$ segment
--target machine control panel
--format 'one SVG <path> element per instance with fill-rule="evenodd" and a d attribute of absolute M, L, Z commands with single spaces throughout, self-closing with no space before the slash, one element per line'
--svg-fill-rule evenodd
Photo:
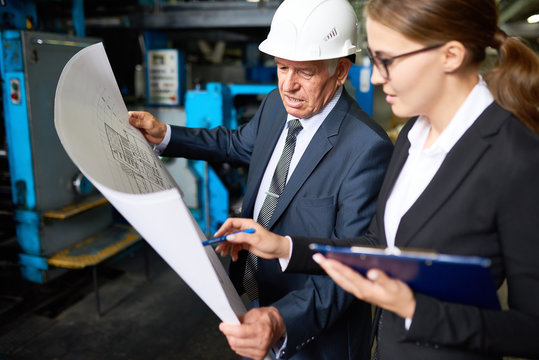
<path fill-rule="evenodd" d="M 16 78 L 12 78 L 11 80 L 10 78 L 10 98 L 12 103 L 15 104 L 20 104 L 21 102 L 21 93 L 20 80 Z"/>

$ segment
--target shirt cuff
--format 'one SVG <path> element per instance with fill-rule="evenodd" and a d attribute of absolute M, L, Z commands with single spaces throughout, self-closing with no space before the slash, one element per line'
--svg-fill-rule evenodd
<path fill-rule="evenodd" d="M 290 236 L 285 236 L 289 241 L 289 253 L 287 258 L 279 258 L 279 262 L 281 267 L 281 270 L 284 272 L 288 266 L 290 261 L 293 248 L 293 242 Z"/>
<path fill-rule="evenodd" d="M 277 359 L 281 359 L 283 358 L 285 353 L 284 351 L 286 347 L 287 343 L 287 337 L 286 333 L 284 339 L 279 339 L 273 347 L 273 350 L 275 354 Z"/>
<path fill-rule="evenodd" d="M 153 146 L 153 151 L 159 155 L 165 150 L 168 145 L 170 141 L 171 135 L 171 128 L 169 124 L 166 124 L 167 129 L 166 132 L 165 136 L 161 142 L 161 143 L 158 144 Z"/>
<path fill-rule="evenodd" d="M 408 331 L 410 328 L 412 323 L 412 319 L 410 318 L 405 318 L 405 324 L 404 322 L 405 328 Z"/>

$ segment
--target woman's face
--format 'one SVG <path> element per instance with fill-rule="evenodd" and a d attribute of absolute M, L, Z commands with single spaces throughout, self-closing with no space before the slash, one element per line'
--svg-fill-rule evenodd
<path fill-rule="evenodd" d="M 382 85 L 387 101 L 391 106 L 393 113 L 400 117 L 406 118 L 422 114 L 428 116 L 440 106 L 441 93 L 445 80 L 443 68 L 443 47 L 395 59 L 388 67 L 388 78 L 386 79 L 382 76 L 378 68 L 374 65 L 371 81 L 374 85 Z M 398 32 L 367 17 L 366 27 L 369 47 L 373 55 L 384 59 L 425 48 L 425 44 L 410 40 Z"/>

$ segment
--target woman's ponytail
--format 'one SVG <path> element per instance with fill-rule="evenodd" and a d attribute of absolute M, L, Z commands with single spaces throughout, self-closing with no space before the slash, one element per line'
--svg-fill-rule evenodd
<path fill-rule="evenodd" d="M 491 46 L 497 50 L 499 58 L 498 64 L 488 71 L 484 76 L 495 99 L 501 106 L 512 113 L 534 132 L 539 134 L 539 58 L 533 51 L 520 41 L 515 38 L 507 36 L 501 29 L 498 29 L 494 36 Z"/>

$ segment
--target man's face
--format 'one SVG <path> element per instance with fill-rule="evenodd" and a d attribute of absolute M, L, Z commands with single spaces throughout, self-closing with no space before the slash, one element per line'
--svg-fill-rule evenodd
<path fill-rule="evenodd" d="M 292 61 L 280 58 L 275 58 L 277 66 L 278 81 L 278 85 L 282 101 L 286 109 L 289 114 L 298 118 L 308 118 L 319 112 L 330 101 L 338 87 L 343 83 L 346 78 L 346 73 L 343 80 L 342 71 L 341 60 L 338 65 L 334 75 L 330 76 L 325 61 Z"/>

